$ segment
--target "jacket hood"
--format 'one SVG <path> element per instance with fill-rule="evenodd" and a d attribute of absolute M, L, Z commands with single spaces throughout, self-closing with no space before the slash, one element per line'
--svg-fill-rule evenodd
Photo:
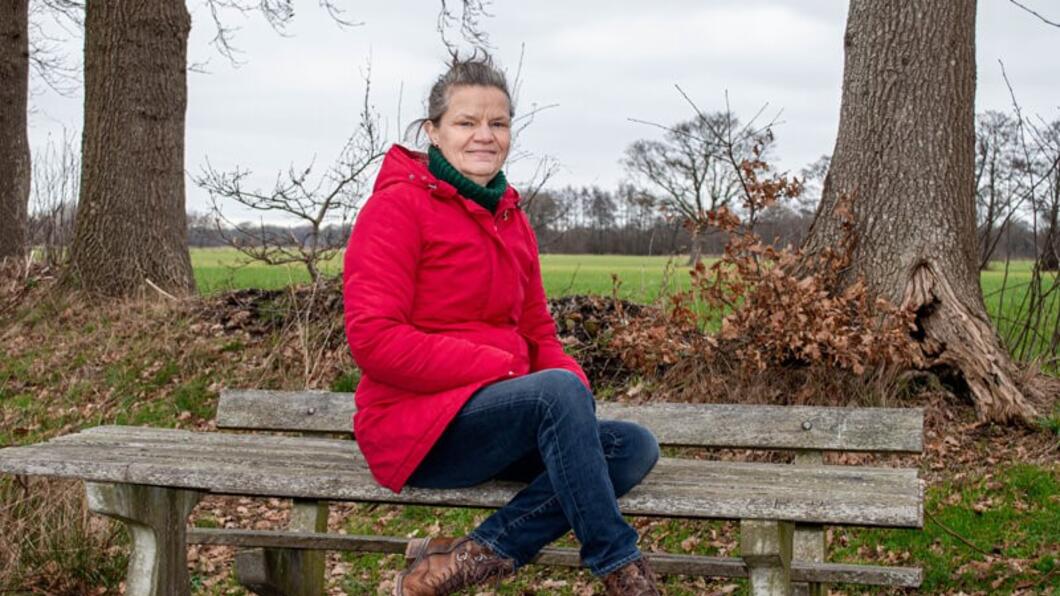
<path fill-rule="evenodd" d="M 379 192 L 390 187 L 401 184 L 409 184 L 427 191 L 433 196 L 444 198 L 460 197 L 455 188 L 448 183 L 438 179 L 430 172 L 426 153 L 411 150 L 395 143 L 385 156 L 372 192 Z M 513 187 L 509 185 L 501 198 L 498 210 L 502 207 L 513 207 L 517 205 L 520 197 Z M 473 202 L 468 199 L 463 199 L 469 202 Z"/>

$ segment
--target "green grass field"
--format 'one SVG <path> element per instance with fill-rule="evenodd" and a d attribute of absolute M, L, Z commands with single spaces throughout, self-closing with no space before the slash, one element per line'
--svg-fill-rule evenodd
<path fill-rule="evenodd" d="M 619 296 L 637 302 L 652 302 L 664 288 L 667 293 L 688 288 L 691 283 L 685 257 L 600 255 L 548 255 L 541 257 L 544 284 L 547 294 L 554 297 L 572 294 L 611 294 L 614 274 L 620 283 Z M 240 288 L 280 289 L 294 282 L 306 282 L 309 275 L 299 266 L 269 266 L 248 262 L 244 256 L 232 249 L 193 249 L 192 259 L 199 291 L 205 294 Z M 996 263 L 981 275 L 981 285 L 989 314 L 998 322 L 1003 336 L 1018 338 L 1019 330 L 1013 329 L 1011 321 L 1024 319 L 1019 315 L 1027 309 L 1027 287 L 1031 279 L 1032 261 L 1013 261 L 1005 271 L 1005 263 Z M 1060 308 L 1060 290 L 1048 294 L 1042 320 L 1028 336 L 1012 343 L 1027 346 L 1028 354 L 1042 355 L 1047 348 Z M 341 269 L 341 258 L 336 257 L 324 267 L 328 273 L 337 274 Z M 1043 285 L 1048 288 L 1057 283 L 1055 275 Z"/>
<path fill-rule="evenodd" d="M 617 275 L 622 284 L 620 292 L 622 296 L 641 302 L 651 301 L 658 294 L 668 266 L 672 266 L 668 289 L 688 288 L 688 269 L 685 256 L 562 255 L 546 254 L 541 257 L 544 282 L 547 293 L 551 296 L 571 294 L 610 294 L 612 287 L 612 274 Z M 233 289 L 248 288 L 279 289 L 291 283 L 308 281 L 308 275 L 301 266 L 269 266 L 248 261 L 246 257 L 232 249 L 222 248 L 192 249 L 191 254 L 197 283 L 201 293 L 208 294 Z M 1004 263 L 993 263 L 990 269 L 982 273 L 981 284 L 988 302 L 1000 302 L 999 290 L 1005 285 L 1010 292 L 1024 288 L 1030 280 L 1032 261 L 1012 261 L 1006 274 Z M 337 257 L 326 264 L 325 271 L 336 275 L 341 269 L 341 258 Z M 1015 307 L 1019 300 L 1009 300 L 1005 311 Z"/>
<path fill-rule="evenodd" d="M 604 255 L 542 255 L 542 267 L 545 289 L 550 296 L 573 294 L 610 294 L 612 287 L 612 274 L 617 274 L 622 283 L 621 296 L 640 302 L 650 301 L 658 295 L 668 263 L 675 265 L 668 288 L 687 288 L 689 284 L 688 268 L 684 266 L 686 258 Z M 196 279 L 200 292 L 207 294 L 233 289 L 248 288 L 279 289 L 293 282 L 306 282 L 309 276 L 302 266 L 269 266 L 258 263 L 248 263 L 246 257 L 231 249 L 193 249 L 191 253 Z M 341 258 L 337 257 L 323 267 L 328 273 L 337 274 L 341 269 Z"/>

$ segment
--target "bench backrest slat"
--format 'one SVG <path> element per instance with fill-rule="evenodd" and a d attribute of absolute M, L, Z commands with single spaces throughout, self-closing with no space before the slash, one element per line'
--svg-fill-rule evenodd
<path fill-rule="evenodd" d="M 825 450 L 918 453 L 922 451 L 923 411 L 918 408 L 860 408 L 664 403 L 632 405 L 600 401 L 597 412 L 599 418 L 635 421 L 651 429 L 662 445 L 734 448 Z M 349 433 L 355 408 L 353 394 L 315 391 L 223 390 L 216 415 L 218 428 L 235 429 L 335 433 Z"/>

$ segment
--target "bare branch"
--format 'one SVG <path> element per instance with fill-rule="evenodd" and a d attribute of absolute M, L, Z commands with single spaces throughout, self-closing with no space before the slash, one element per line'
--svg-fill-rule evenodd
<path fill-rule="evenodd" d="M 242 52 L 233 45 L 234 37 L 240 28 L 226 23 L 226 13 L 234 13 L 246 18 L 252 13 L 259 13 L 274 31 L 281 36 L 288 36 L 287 28 L 295 16 L 293 3 L 289 0 L 204 0 L 215 27 L 215 35 L 210 44 L 235 67 L 244 64 L 236 56 Z M 319 6 L 326 11 L 333 21 L 341 27 L 350 27 L 359 26 L 364 23 L 350 20 L 345 16 L 345 10 L 336 5 L 334 0 L 319 0 Z"/>
<path fill-rule="evenodd" d="M 1036 17 L 1045 23 L 1052 26 L 1056 27 L 1060 27 L 1060 22 L 1056 22 L 1048 19 L 1039 13 L 1015 0 L 1008 0 L 1013 4 Z"/>
<path fill-rule="evenodd" d="M 321 280 L 321 265 L 344 247 L 349 226 L 369 188 L 368 177 L 372 168 L 384 154 L 385 144 L 379 133 L 379 119 L 370 102 L 370 65 L 365 74 L 365 91 L 359 126 L 346 142 L 334 164 L 320 176 L 313 177 L 314 166 L 312 162 L 302 169 L 288 168 L 286 174 L 278 174 L 271 191 L 244 188 L 250 171 L 238 168 L 228 172 L 217 171 L 207 161 L 193 181 L 209 193 L 212 214 L 217 224 L 217 229 L 226 242 L 252 259 L 271 264 L 302 263 L 315 283 Z M 276 213 L 303 223 L 300 228 L 285 228 L 267 227 L 262 219 L 256 226 L 232 222 L 224 213 L 225 203 L 234 203 L 250 210 L 265 213 Z"/>
<path fill-rule="evenodd" d="M 365 23 L 362 21 L 354 21 L 350 20 L 345 16 L 346 10 L 337 6 L 333 0 L 319 0 L 320 7 L 324 9 L 333 21 L 341 27 L 354 27 L 361 26 Z"/>
<path fill-rule="evenodd" d="M 62 44 L 67 41 L 66 37 L 49 32 L 44 23 L 47 20 L 71 37 L 83 34 L 84 3 L 71 0 L 33 0 L 29 7 L 29 62 L 34 73 L 48 87 L 60 95 L 69 97 L 75 94 L 80 86 L 80 68 L 77 58 L 72 58 L 61 50 Z"/>
<path fill-rule="evenodd" d="M 443 44 L 451 53 L 456 53 L 457 45 L 447 37 L 447 32 L 453 25 L 458 23 L 459 32 L 465 41 L 475 48 L 491 49 L 487 33 L 482 29 L 480 19 L 494 16 L 488 10 L 490 0 L 460 0 L 460 7 L 459 16 L 453 9 L 451 0 L 441 0 L 441 7 L 437 21 L 437 30 Z"/>

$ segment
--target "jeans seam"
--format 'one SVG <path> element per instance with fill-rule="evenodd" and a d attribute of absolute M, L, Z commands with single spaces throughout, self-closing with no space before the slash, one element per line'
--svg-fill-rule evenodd
<path fill-rule="evenodd" d="M 605 458 L 611 458 L 622 448 L 622 436 L 611 431 L 602 431 L 610 437 L 608 450 L 604 451 Z"/>
<path fill-rule="evenodd" d="M 638 549 L 634 548 L 634 552 L 630 555 L 624 557 L 616 562 L 604 567 L 600 567 L 599 570 L 590 570 L 596 575 L 600 577 L 611 573 L 631 562 L 641 558 L 643 555 Z"/>
<path fill-rule="evenodd" d="M 574 512 L 580 522 L 576 525 L 581 525 L 585 517 L 580 508 L 579 500 L 575 498 L 567 475 L 565 462 L 562 449 L 557 449 L 554 444 L 552 449 L 556 449 L 557 455 L 560 465 L 560 473 L 562 476 L 565 487 L 572 500 Z M 554 435 L 555 418 L 551 411 L 551 405 L 545 400 L 540 401 L 545 404 L 546 415 L 550 421 L 549 429 Z M 576 524 L 571 519 L 571 525 L 573 529 Z M 555 492 L 558 494 L 559 490 L 553 486 Z"/>

